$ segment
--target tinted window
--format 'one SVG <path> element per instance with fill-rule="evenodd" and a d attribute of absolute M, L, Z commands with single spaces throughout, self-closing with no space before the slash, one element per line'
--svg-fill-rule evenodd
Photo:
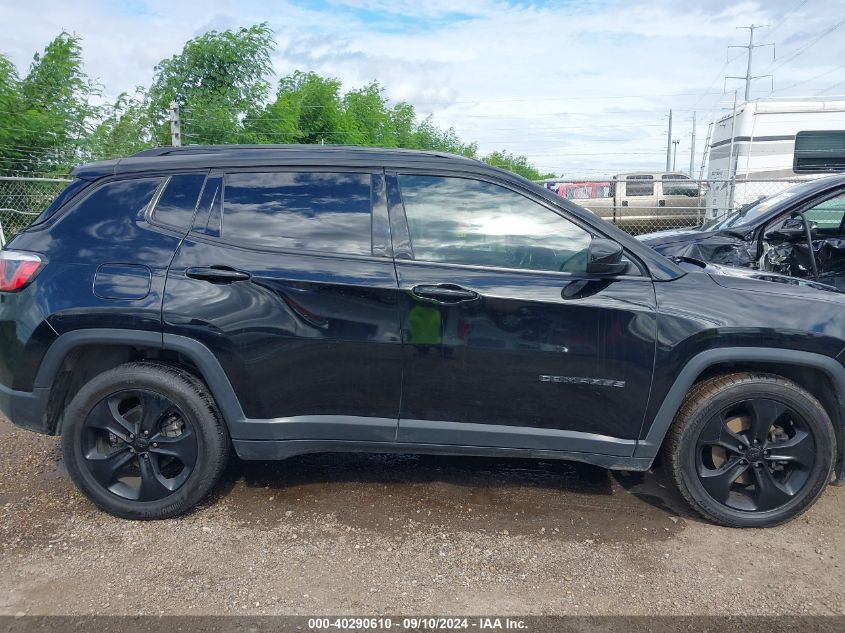
<path fill-rule="evenodd" d="M 371 251 L 371 178 L 369 174 L 345 173 L 276 172 L 255 173 L 229 173 L 225 177 L 222 235 L 225 239 L 251 245 L 266 247 L 295 248 L 351 254 L 369 255 Z"/>
<path fill-rule="evenodd" d="M 85 198 L 75 207 L 74 216 L 79 216 L 90 222 L 96 221 L 103 217 L 113 218 L 130 217 L 134 218 L 143 215 L 160 183 L 161 178 L 146 178 L 115 181 L 107 183 L 98 188 Z"/>
<path fill-rule="evenodd" d="M 626 196 L 630 197 L 643 196 L 650 196 L 654 195 L 654 186 L 653 177 L 649 175 L 650 176 L 628 176 L 626 179 Z"/>
<path fill-rule="evenodd" d="M 495 184 L 462 178 L 402 175 L 400 182 L 415 260 L 536 270 L 578 272 L 586 269 L 586 249 L 592 239 L 589 233 L 556 213 L 515 192 Z"/>
<path fill-rule="evenodd" d="M 90 182 L 77 178 L 72 181 L 35 220 L 32 224 L 37 224 L 45 221 L 51 217 L 67 202 L 76 195 L 83 189 L 90 185 Z"/>
<path fill-rule="evenodd" d="M 668 174 L 663 176 L 662 190 L 664 195 L 695 197 L 699 195 L 699 188 L 698 183 L 685 176 Z"/>
<path fill-rule="evenodd" d="M 157 222 L 181 229 L 187 230 L 192 220 L 198 198 L 205 179 L 205 174 L 199 175 L 175 175 L 171 177 L 156 205 L 152 218 Z"/>
<path fill-rule="evenodd" d="M 795 171 L 815 171 L 836 168 L 845 168 L 845 131 L 806 131 L 797 133 L 795 143 L 794 167 Z"/>

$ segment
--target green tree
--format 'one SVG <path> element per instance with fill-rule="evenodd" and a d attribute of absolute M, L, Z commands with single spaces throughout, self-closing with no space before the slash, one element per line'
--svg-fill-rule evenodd
<path fill-rule="evenodd" d="M 375 81 L 361 88 L 347 92 L 343 98 L 343 108 L 348 132 L 347 139 L 348 143 L 359 145 L 390 147 L 397 147 L 397 136 L 391 111 L 383 94 L 383 88 Z"/>
<path fill-rule="evenodd" d="M 339 80 L 320 76 L 313 72 L 296 71 L 280 80 L 275 101 L 267 105 L 257 116 L 247 118 L 246 134 L 252 141 L 262 143 L 298 143 L 313 144 L 326 143 L 339 144 L 347 142 L 346 122 L 343 114 Z"/>
<path fill-rule="evenodd" d="M 170 144 L 169 108 L 172 101 L 180 106 L 184 144 L 251 143 L 319 143 L 395 147 L 439 151 L 477 158 L 477 144 L 462 140 L 453 128 L 440 128 L 430 116 L 420 120 L 411 104 L 403 102 L 391 104 L 377 80 L 344 93 L 339 79 L 297 70 L 279 81 L 276 95 L 270 100 L 271 54 L 275 47 L 272 31 L 265 22 L 248 28 L 209 32 L 187 42 L 180 53 L 157 64 L 149 91 L 139 87 L 134 95 L 121 94 L 113 103 L 96 107 L 91 104 L 100 91 L 83 72 L 80 40 L 63 32 L 35 57 L 27 75 L 21 80 L 9 59 L 0 55 L 0 170 L 65 173 L 74 165 L 87 160 L 124 156 L 150 146 Z M 483 159 L 489 163 L 534 179 L 545 177 L 525 157 L 495 151 Z"/>
<path fill-rule="evenodd" d="M 464 143 L 458 136 L 454 128 L 442 129 L 433 123 L 432 117 L 430 116 L 414 126 L 411 148 L 447 152 L 474 158 L 477 154 L 477 143 Z"/>
<path fill-rule="evenodd" d="M 413 106 L 405 102 L 401 102 L 394 105 L 389 114 L 397 147 L 409 148 L 413 148 L 415 142 L 414 138 L 416 125 L 416 116 Z"/>
<path fill-rule="evenodd" d="M 266 22 L 247 28 L 222 31 L 210 31 L 186 43 L 181 53 L 162 61 L 155 67 L 154 81 L 149 91 L 148 106 L 155 142 L 168 145 L 170 138 L 168 111 L 172 101 L 180 106 L 185 142 L 197 144 L 230 143 L 242 140 L 242 119 L 260 110 L 269 93 L 269 85 L 266 79 L 272 72 L 270 56 L 275 47 L 272 31 Z"/>
<path fill-rule="evenodd" d="M 4 169 L 11 171 L 65 172 L 82 158 L 80 143 L 88 134 L 99 111 L 89 103 L 92 97 L 99 94 L 99 90 L 83 72 L 80 39 L 63 32 L 49 43 L 42 54 L 36 53 L 27 75 L 20 81 L 8 60 L 4 58 L 0 68 L 0 103 L 2 138 L 4 148 L 2 164 Z"/>
<path fill-rule="evenodd" d="M 550 172 L 542 173 L 528 161 L 527 157 L 520 155 L 518 156 L 505 151 L 494 151 L 483 158 L 483 161 L 493 166 L 509 170 L 531 180 L 536 180 L 548 178 L 554 178 L 555 174 Z"/>
<path fill-rule="evenodd" d="M 18 86 L 19 80 L 16 69 L 9 59 L 4 56 L 0 56 L 0 169 L 5 170 L 15 169 L 15 131 L 13 125 L 19 112 L 19 97 Z"/>
<path fill-rule="evenodd" d="M 91 161 L 130 155 L 139 151 L 153 146 L 154 137 L 149 116 L 149 109 L 144 100 L 143 88 L 138 87 L 134 97 L 124 93 L 119 96 L 114 103 L 101 107 L 100 111 L 101 117 L 99 122 L 85 141 L 85 151 Z"/>

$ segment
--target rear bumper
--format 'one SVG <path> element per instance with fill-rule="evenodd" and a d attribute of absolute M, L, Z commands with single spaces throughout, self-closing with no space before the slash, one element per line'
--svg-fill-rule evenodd
<path fill-rule="evenodd" d="M 46 412 L 49 392 L 49 388 L 37 388 L 30 392 L 14 390 L 4 385 L 0 385 L 0 411 L 16 425 L 26 429 L 46 434 L 51 433 L 47 423 Z"/>

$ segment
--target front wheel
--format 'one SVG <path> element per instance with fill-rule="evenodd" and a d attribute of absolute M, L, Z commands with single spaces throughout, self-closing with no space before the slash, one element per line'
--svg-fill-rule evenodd
<path fill-rule="evenodd" d="M 218 480 L 227 462 L 230 443 L 226 428 L 209 393 L 198 379 L 178 368 L 154 363 L 139 362 L 125 364 L 100 374 L 82 387 L 67 408 L 62 440 L 63 454 L 71 477 L 83 493 L 100 508 L 119 517 L 134 519 L 155 519 L 173 517 L 189 509 L 204 497 Z"/>
<path fill-rule="evenodd" d="M 807 510 L 820 495 L 830 479 L 834 461 L 836 442 L 834 428 L 825 410 L 814 396 L 791 381 L 776 376 L 752 373 L 743 373 L 717 377 L 703 382 L 692 389 L 677 416 L 664 446 L 664 462 L 675 485 L 693 508 L 706 518 L 720 524 L 735 527 L 768 527 L 790 520 Z"/>

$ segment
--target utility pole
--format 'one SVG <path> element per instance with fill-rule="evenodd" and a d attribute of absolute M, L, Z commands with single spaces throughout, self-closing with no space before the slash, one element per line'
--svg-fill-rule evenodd
<path fill-rule="evenodd" d="M 745 81 L 745 86 L 744 99 L 747 103 L 750 99 L 751 89 L 751 84 L 752 80 L 765 77 L 772 77 L 772 75 L 768 75 L 752 76 L 752 62 L 754 49 L 764 47 L 771 46 L 773 51 L 773 61 L 775 54 L 774 43 L 758 44 L 754 45 L 754 33 L 756 29 L 768 27 L 768 25 L 753 25 L 735 28 L 740 29 L 749 29 L 749 41 L 748 45 L 736 45 L 728 46 L 728 49 L 733 48 L 742 48 L 747 49 L 747 68 L 745 77 L 737 76 L 727 76 L 726 79 L 737 79 Z"/>
<path fill-rule="evenodd" d="M 735 126 L 735 121 L 737 113 L 737 91 L 734 91 L 734 96 L 731 123 L 728 169 L 729 189 L 728 206 L 724 213 L 732 212 L 735 193 L 735 180 L 736 172 L 734 160 Z"/>
<path fill-rule="evenodd" d="M 667 144 L 666 165 L 666 169 L 667 173 L 670 169 L 671 160 L 672 140 L 672 111 L 670 108 L 669 114 L 668 133 Z"/>
<path fill-rule="evenodd" d="M 672 142 L 674 146 L 674 150 L 672 164 L 672 171 L 675 171 L 676 166 L 677 150 L 680 140 L 675 138 Z"/>
<path fill-rule="evenodd" d="M 181 140 L 181 132 L 179 106 L 175 100 L 170 103 L 169 114 L 170 112 L 171 142 L 172 147 L 178 147 L 182 145 Z"/>
<path fill-rule="evenodd" d="M 692 126 L 691 138 L 690 161 L 690 165 L 689 174 L 690 178 L 693 178 L 694 162 L 695 155 L 696 133 L 696 113 L 693 111 Z"/>

